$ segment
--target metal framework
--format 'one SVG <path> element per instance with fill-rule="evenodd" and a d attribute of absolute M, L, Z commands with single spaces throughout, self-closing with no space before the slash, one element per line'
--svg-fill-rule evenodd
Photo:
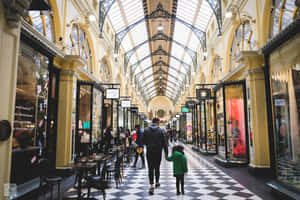
<path fill-rule="evenodd" d="M 110 9 L 115 2 L 117 0 L 101 0 L 99 6 L 99 23 L 100 33 L 100 37 L 103 38 L 103 31 L 104 23 Z"/>
<path fill-rule="evenodd" d="M 195 69 L 197 66 L 197 52 L 193 50 L 179 42 L 169 37 L 163 33 L 162 32 L 158 32 L 158 33 L 154 35 L 149 39 L 142 42 L 124 54 L 124 68 L 125 74 L 127 71 L 127 67 L 130 60 L 133 54 L 142 46 L 148 43 L 149 42 L 161 40 L 165 41 L 169 41 L 173 42 L 183 48 L 188 54 L 193 62 Z"/>
<path fill-rule="evenodd" d="M 163 46 L 159 46 L 159 48 L 150 54 L 144 57 L 132 65 L 131 66 L 131 72 L 135 71 L 140 64 L 145 60 L 150 57 L 155 56 L 167 56 L 172 58 L 181 63 L 181 65 L 187 70 L 185 71 L 190 71 L 190 65 L 186 63 L 178 58 L 172 55 L 171 55 L 166 51 L 161 47 Z M 131 74 L 132 76 L 132 73 Z"/>
<path fill-rule="evenodd" d="M 147 67 L 140 72 L 134 75 L 137 77 L 139 77 L 148 70 L 151 69 L 156 66 L 162 67 L 163 66 L 168 67 L 168 68 L 173 70 L 177 72 L 177 73 L 181 73 L 180 72 L 177 68 L 173 67 L 162 60 L 158 61 L 154 64 L 148 67 Z M 183 77 L 185 77 L 185 75 L 183 73 L 179 74 Z"/>
<path fill-rule="evenodd" d="M 103 35 L 103 29 L 104 23 L 109 11 L 112 6 L 116 1 L 117 0 L 102 0 L 100 1 L 99 10 L 99 19 L 100 37 L 104 36 Z M 206 0 L 210 6 L 216 18 L 218 23 L 219 35 L 221 35 L 222 21 L 222 11 L 221 0 Z M 147 19 L 166 18 L 174 18 L 178 20 L 175 15 L 172 15 L 165 10 L 163 8 L 161 4 L 159 2 L 157 9 L 151 13 L 148 17 L 146 16 L 143 20 Z M 127 30 L 128 32 L 131 28 Z M 198 35 L 195 33 L 197 35 L 198 39 L 199 39 Z M 205 39 L 205 44 L 206 42 L 206 37 Z M 123 39 L 121 39 L 120 44 L 122 40 Z M 200 35 L 202 34 L 201 32 Z"/>
<path fill-rule="evenodd" d="M 185 21 L 169 13 L 168 11 L 164 10 L 161 3 L 159 3 L 157 9 L 153 11 L 150 15 L 146 15 L 145 17 L 140 19 L 136 22 L 128 26 L 122 30 L 115 34 L 115 47 L 114 52 L 117 53 L 124 38 L 128 32 L 142 22 L 146 20 L 153 19 L 161 18 L 168 19 L 172 19 L 177 21 L 188 27 L 196 36 L 200 42 L 201 45 L 203 49 L 203 51 L 206 51 L 206 32 L 202 30 L 201 30 Z"/>
<path fill-rule="evenodd" d="M 170 74 L 169 74 L 163 70 L 159 70 L 161 71 L 158 71 L 154 73 L 149 75 L 143 79 L 142 80 L 138 80 L 138 84 L 141 84 L 142 81 L 145 81 L 150 78 L 154 75 L 161 74 L 166 74 L 175 79 L 176 79 L 178 78 L 174 76 Z M 183 79 L 180 83 L 182 84 L 184 81 Z M 160 79 L 163 80 L 163 78 Z"/>
<path fill-rule="evenodd" d="M 168 83 L 169 83 L 176 87 L 181 87 L 181 86 L 171 81 L 166 80 L 168 79 L 163 78 L 163 79 L 162 79 L 157 78 L 153 79 L 153 82 L 162 80 L 160 81 L 168 81 Z M 153 83 L 151 82 L 147 82 L 149 83 L 144 83 L 144 85 L 141 84 L 141 89 L 142 89 L 150 85 L 150 83 Z M 184 80 L 183 83 L 185 82 Z"/>

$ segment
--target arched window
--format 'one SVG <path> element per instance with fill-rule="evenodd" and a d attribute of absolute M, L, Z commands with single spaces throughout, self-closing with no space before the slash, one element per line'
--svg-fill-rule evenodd
<path fill-rule="evenodd" d="M 242 22 L 236 30 L 235 33 L 234 39 L 232 45 L 230 54 L 231 56 L 231 66 L 230 71 L 231 71 L 238 66 L 238 63 L 236 63 L 235 58 L 241 51 L 246 51 L 253 50 L 254 48 L 253 30 L 252 29 L 250 25 L 249 21 L 244 21 L 246 22 Z"/>
<path fill-rule="evenodd" d="M 89 72 L 93 72 L 90 70 L 92 69 L 91 58 L 91 53 L 87 38 L 86 34 L 85 33 L 80 27 L 78 24 L 73 24 L 70 36 L 69 37 L 69 53 L 72 55 L 78 55 L 87 62 L 86 63 L 84 66 L 84 69 Z"/>
<path fill-rule="evenodd" d="M 46 11 L 30 11 L 28 12 L 28 16 L 25 20 L 34 27 L 37 31 L 43 35 L 50 41 L 55 42 L 54 31 L 53 18 L 52 11 L 48 11 L 44 10 Z"/>
<path fill-rule="evenodd" d="M 297 12 L 299 9 L 300 8 L 295 5 L 295 0 L 273 0 L 272 15 L 272 22 L 274 23 L 271 23 L 271 36 L 273 37 L 277 34 L 287 26 L 291 23 L 293 22 L 297 15 Z"/>
<path fill-rule="evenodd" d="M 220 74 L 222 73 L 222 69 L 221 58 L 218 56 L 215 57 L 213 63 L 214 61 L 213 66 L 211 72 L 212 81 L 215 83 L 220 79 Z"/>

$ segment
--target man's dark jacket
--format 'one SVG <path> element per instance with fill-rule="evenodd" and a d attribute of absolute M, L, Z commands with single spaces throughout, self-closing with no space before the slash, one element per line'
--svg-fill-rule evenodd
<path fill-rule="evenodd" d="M 165 137 L 164 132 L 159 126 L 155 124 L 151 124 L 149 127 L 145 128 L 142 138 L 143 144 L 145 144 L 147 147 L 147 152 L 154 152 L 152 153 L 161 152 L 163 148 L 167 157 L 168 153 L 168 148 Z"/>

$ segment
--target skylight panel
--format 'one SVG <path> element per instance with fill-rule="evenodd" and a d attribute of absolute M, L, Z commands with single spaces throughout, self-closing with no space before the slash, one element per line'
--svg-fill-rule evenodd
<path fill-rule="evenodd" d="M 173 42 L 172 45 L 171 55 L 175 56 L 175 57 L 179 58 L 183 55 L 185 50 L 182 48 L 184 47 L 182 47 L 177 44 Z"/>

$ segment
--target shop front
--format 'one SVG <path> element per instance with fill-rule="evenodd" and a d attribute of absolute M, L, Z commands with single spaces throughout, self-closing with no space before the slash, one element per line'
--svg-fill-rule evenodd
<path fill-rule="evenodd" d="M 293 199 L 300 199 L 300 114 L 300 52 L 299 48 L 300 42 L 299 38 L 300 28 L 300 21 L 299 18 L 292 23 L 286 29 L 276 36 L 262 49 L 265 55 L 266 69 L 266 89 L 268 97 L 267 100 L 268 110 L 270 146 L 271 164 L 271 168 L 274 173 L 275 180 L 268 183 L 268 184 L 272 189 L 283 193 Z"/>
<path fill-rule="evenodd" d="M 214 88 L 216 95 L 216 124 L 217 139 L 218 153 L 217 151 L 216 161 L 221 164 L 228 165 L 248 165 L 249 161 L 248 139 L 247 116 L 246 112 L 245 81 L 239 81 L 235 82 L 221 83 Z"/>
<path fill-rule="evenodd" d="M 39 164 L 41 160 L 47 160 L 51 168 L 55 168 L 56 154 L 57 126 L 58 89 L 59 77 L 59 70 L 53 66 L 53 60 L 55 53 L 47 48 L 43 44 L 32 41 L 32 37 L 27 30 L 22 28 L 21 39 L 19 50 L 18 67 L 16 84 L 15 111 L 13 130 L 12 157 L 11 166 L 11 183 L 17 185 L 17 193 L 15 197 L 18 197 L 39 186 L 39 180 L 41 169 Z M 26 186 L 30 185 L 31 189 Z"/>
<path fill-rule="evenodd" d="M 201 84 L 201 88 L 196 89 L 197 98 L 199 102 L 197 105 L 197 110 L 196 115 L 197 121 L 196 125 L 198 132 L 197 142 L 198 146 L 200 152 L 206 154 L 216 154 L 217 148 L 217 140 L 215 128 L 215 102 L 214 93 L 212 93 L 210 88 L 212 85 L 205 84 Z"/>
<path fill-rule="evenodd" d="M 75 147 L 75 153 L 80 156 L 84 155 L 88 155 L 95 151 L 96 145 L 101 140 L 103 132 L 102 118 L 103 102 L 103 89 L 97 84 L 93 82 L 83 81 L 77 80 L 76 116 L 76 124 Z"/>

